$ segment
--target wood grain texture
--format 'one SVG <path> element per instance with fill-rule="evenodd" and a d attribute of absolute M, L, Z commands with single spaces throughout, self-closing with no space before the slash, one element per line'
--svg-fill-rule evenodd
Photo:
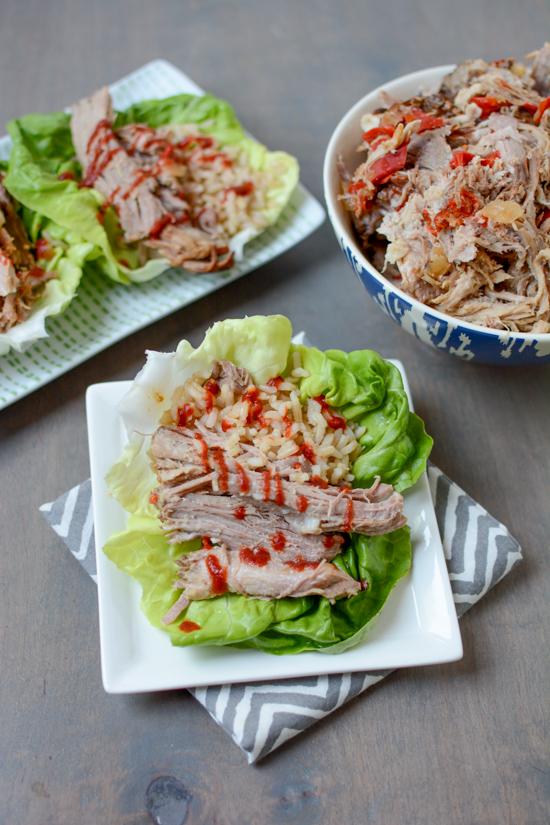
<path fill-rule="evenodd" d="M 472 367 L 424 347 L 384 317 L 366 295 L 339 252 L 328 223 L 310 239 L 267 267 L 126 340 L 0 414 L 1 627 L 2 631 L 0 822 L 28 825 L 147 825 L 143 794 L 151 779 L 160 774 L 176 775 L 192 795 L 187 822 L 191 825 L 355 823 L 374 825 L 542 825 L 548 821 L 549 795 L 546 733 L 548 718 L 548 532 L 550 370 Z M 84 391 L 91 382 L 132 377 L 142 363 L 144 348 L 169 349 L 184 335 L 197 344 L 207 326 L 218 318 L 265 312 L 285 312 L 322 347 L 371 347 L 405 362 L 417 407 L 435 438 L 434 462 L 508 525 L 525 549 L 525 563 L 462 621 L 465 656 L 459 664 L 400 672 L 285 746 L 256 768 L 247 768 L 241 753 L 188 694 L 179 692 L 143 697 L 106 696 L 100 682 L 96 595 L 90 581 L 43 522 L 36 508 L 88 476 Z M 351 104 L 379 82 L 408 71 L 473 56 L 500 56 L 535 49 L 550 32 L 550 7 L 546 1 L 403 0 L 211 2 L 87 0 L 2 0 L 0 7 L 0 122 L 29 111 L 56 109 L 158 56 L 172 60 L 204 87 L 232 101 L 247 128 L 271 146 L 285 148 L 299 157 L 304 183 L 320 196 L 323 152 L 334 125 Z"/>

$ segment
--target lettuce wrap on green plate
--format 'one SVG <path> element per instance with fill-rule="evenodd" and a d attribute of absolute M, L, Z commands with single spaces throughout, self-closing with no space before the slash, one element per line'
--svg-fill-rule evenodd
<path fill-rule="evenodd" d="M 161 485 L 154 441 L 160 432 L 183 441 L 188 437 L 223 446 L 204 450 L 208 469 L 220 467 L 211 492 L 216 504 L 227 502 L 228 489 L 239 432 L 255 433 L 256 445 L 264 445 L 279 424 L 277 409 L 283 414 L 284 432 L 277 428 L 279 451 L 298 443 L 286 476 L 281 461 L 262 473 L 268 504 L 242 497 L 233 499 L 247 505 L 234 510 L 236 520 L 243 518 L 248 505 L 263 508 L 267 519 L 283 491 L 292 498 L 293 478 L 317 497 L 334 491 L 334 479 L 341 475 L 336 498 L 345 500 L 388 483 L 392 500 L 415 483 L 425 469 L 432 442 L 419 418 L 411 413 L 398 369 L 372 351 L 322 351 L 292 341 L 291 323 L 284 316 L 260 316 L 215 323 L 197 349 L 182 340 L 174 353 L 147 352 L 147 361 L 122 402 L 120 412 L 129 437 L 128 445 L 107 476 L 109 491 L 129 514 L 126 530 L 111 537 L 103 551 L 122 570 L 134 577 L 142 587 L 141 607 L 152 625 L 168 632 L 173 645 L 237 645 L 282 654 L 314 650 L 336 653 L 360 642 L 397 582 L 410 570 L 412 553 L 408 526 L 377 535 L 366 535 L 340 528 L 322 535 L 325 548 L 336 540 L 336 554 L 321 563 L 352 586 L 343 597 L 312 595 L 260 598 L 241 592 L 208 593 L 208 598 L 181 599 L 182 593 L 175 583 L 183 564 L 219 549 L 217 542 L 228 541 L 228 555 L 246 551 L 255 564 L 266 548 L 232 550 L 230 534 L 214 540 L 213 551 L 201 549 L 201 537 L 182 541 L 170 528 L 162 502 L 175 488 Z M 286 563 L 298 578 L 317 564 L 303 560 L 308 547 L 322 536 L 303 536 L 304 551 L 283 564 L 280 554 L 271 551 L 271 561 L 260 570 L 263 588 L 275 563 L 281 571 Z M 341 450 L 320 458 L 326 444 L 345 444 Z M 248 445 L 258 468 L 262 461 L 258 448 Z M 212 547 L 211 536 L 202 539 L 202 547 Z M 202 396 L 196 386 L 202 387 L 207 407 L 202 411 Z M 165 466 L 175 467 L 178 463 L 171 459 Z M 248 481 L 259 473 L 249 470 Z"/>
<path fill-rule="evenodd" d="M 106 88 L 74 106 L 73 113 L 32 114 L 10 122 L 7 127 L 13 143 L 5 186 L 19 202 L 94 246 L 94 265 L 110 278 L 121 283 L 149 281 L 173 264 L 198 273 L 227 268 L 242 255 L 244 244 L 276 222 L 298 182 L 298 161 L 283 152 L 272 152 L 245 134 L 230 104 L 209 95 L 182 94 L 160 100 L 143 101 L 122 112 L 113 113 Z"/>
<path fill-rule="evenodd" d="M 74 297 L 82 275 L 84 263 L 94 257 L 94 247 L 71 231 L 28 209 L 19 207 L 7 194 L 0 175 L 0 357 L 11 350 L 22 351 L 35 341 L 47 336 L 46 319 L 62 312 Z"/>

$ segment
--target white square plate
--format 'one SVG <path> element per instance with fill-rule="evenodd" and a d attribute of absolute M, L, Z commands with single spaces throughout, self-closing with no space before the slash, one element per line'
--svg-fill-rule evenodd
<path fill-rule="evenodd" d="M 125 529 L 126 514 L 117 502 L 108 495 L 104 478 L 107 471 L 118 458 L 126 441 L 126 434 L 118 412 L 118 403 L 132 382 L 124 381 L 92 385 L 86 396 L 97 565 L 102 674 L 105 690 L 110 693 L 131 693 L 239 682 L 264 681 L 312 675 L 434 664 L 456 660 L 462 657 L 462 645 L 455 608 L 426 474 L 405 495 L 405 510 L 411 530 L 413 546 L 412 572 L 397 584 L 363 642 L 342 654 L 306 653 L 278 656 L 251 649 L 223 647 L 173 647 L 167 634 L 150 625 L 140 610 L 140 585 L 128 575 L 120 571 L 101 551 L 112 533 Z M 401 371 L 410 397 L 402 365 L 394 361 Z"/>
<path fill-rule="evenodd" d="M 246 245 L 243 258 L 226 272 L 199 274 L 186 273 L 178 269 L 170 269 L 146 284 L 127 286 L 115 283 L 100 274 L 88 273 L 82 280 L 77 295 L 65 312 L 46 321 L 49 337 L 38 341 L 21 353 L 12 351 L 0 358 L 0 410 L 35 390 L 130 334 L 211 293 L 272 260 L 304 239 L 322 224 L 325 214 L 320 204 L 304 187 L 299 184 L 276 224 Z M 180 93 L 203 94 L 203 90 L 173 65 L 163 60 L 155 60 L 110 86 L 116 108 L 123 109 L 140 100 L 165 97 Z M 5 136 L 0 138 L 0 159 L 7 159 L 10 151 L 10 138 Z"/>

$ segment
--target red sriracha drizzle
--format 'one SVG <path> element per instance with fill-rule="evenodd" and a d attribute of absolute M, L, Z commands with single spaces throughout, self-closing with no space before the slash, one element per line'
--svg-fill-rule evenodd
<path fill-rule="evenodd" d="M 302 513 L 306 511 L 308 508 L 309 504 L 308 500 L 305 496 L 301 495 L 300 494 L 297 498 L 297 506 L 298 512 Z"/>
<path fill-rule="evenodd" d="M 320 562 L 316 562 L 306 561 L 303 557 L 299 556 L 296 559 L 285 562 L 286 565 L 293 569 L 297 571 L 302 571 L 308 568 L 316 568 Z"/>
<path fill-rule="evenodd" d="M 208 446 L 202 435 L 199 433 L 195 433 L 194 438 L 199 442 L 201 450 L 201 460 L 204 468 L 207 473 L 210 469 L 210 466 L 208 458 Z"/>
<path fill-rule="evenodd" d="M 332 412 L 333 411 L 323 395 L 319 395 L 313 399 L 320 404 L 323 413 L 325 414 L 328 426 L 334 429 L 346 429 L 347 424 L 346 419 Z"/>
<path fill-rule="evenodd" d="M 331 534 L 327 534 L 323 536 L 323 544 L 325 548 L 329 549 L 333 547 L 334 543 L 334 538 Z"/>
<path fill-rule="evenodd" d="M 186 427 L 193 418 L 195 413 L 194 408 L 192 405 L 185 403 L 182 407 L 178 408 L 177 413 L 177 417 L 176 422 L 179 427 Z"/>
<path fill-rule="evenodd" d="M 200 625 L 190 620 L 185 620 L 178 626 L 182 631 L 188 633 L 196 631 L 201 629 Z"/>
<path fill-rule="evenodd" d="M 481 161 L 481 166 L 487 166 L 492 167 L 495 161 L 496 160 L 501 157 L 499 150 L 494 150 L 494 151 L 485 156 Z"/>
<path fill-rule="evenodd" d="M 267 383 L 268 386 L 273 387 L 278 390 L 283 382 L 284 380 L 282 376 L 277 376 L 275 377 L 270 379 Z"/>
<path fill-rule="evenodd" d="M 227 571 L 221 564 L 218 558 L 215 554 L 210 553 L 206 557 L 205 562 L 211 581 L 211 589 L 213 595 L 220 595 L 227 592 Z"/>
<path fill-rule="evenodd" d="M 213 549 L 213 545 L 211 540 L 209 536 L 202 536 L 202 548 L 208 550 Z"/>
<path fill-rule="evenodd" d="M 284 535 L 280 530 L 272 536 L 271 540 L 271 544 L 274 550 L 278 552 L 282 552 L 286 545 L 286 539 Z"/>
<path fill-rule="evenodd" d="M 318 487 L 325 490 L 328 486 L 328 482 L 317 475 L 313 475 L 308 482 L 312 485 Z"/>
<path fill-rule="evenodd" d="M 274 499 L 275 503 L 282 507 L 285 503 L 285 497 L 283 488 L 282 484 L 282 480 L 279 474 L 275 473 L 274 477 L 275 485 L 275 497 Z"/>
<path fill-rule="evenodd" d="M 266 566 L 270 560 L 270 552 L 264 547 L 259 546 L 257 549 L 253 549 L 246 547 L 242 547 L 239 552 L 240 559 L 245 563 L 261 567 Z"/>
<path fill-rule="evenodd" d="M 243 197 L 246 196 L 251 195 L 254 190 L 254 185 L 251 181 L 247 181 L 242 184 L 230 187 L 225 190 L 225 193 L 233 192 L 235 195 Z"/>
<path fill-rule="evenodd" d="M 35 244 L 35 251 L 37 259 L 41 259 L 50 260 L 55 254 L 46 238 L 39 238 Z"/>
<path fill-rule="evenodd" d="M 149 501 L 151 504 L 156 505 L 158 501 L 158 497 L 159 498 L 157 493 L 154 492 L 150 494 Z"/>
<path fill-rule="evenodd" d="M 346 502 L 346 509 L 343 527 L 344 532 L 351 532 L 352 528 L 354 512 L 354 507 L 353 500 L 350 496 Z"/>
<path fill-rule="evenodd" d="M 241 506 L 236 507 L 233 511 L 234 518 L 238 520 L 244 520 L 246 517 L 246 509 L 243 505 L 239 505 Z"/>
<path fill-rule="evenodd" d="M 248 493 L 250 489 L 250 481 L 246 471 L 239 462 L 235 461 L 235 465 L 239 476 L 240 486 L 240 492 L 244 494 Z"/>
<path fill-rule="evenodd" d="M 262 473 L 263 477 L 263 500 L 266 502 L 270 500 L 271 474 L 271 471 L 268 469 Z"/>
<path fill-rule="evenodd" d="M 300 452 L 311 464 L 315 464 L 316 460 L 316 456 L 314 451 L 313 446 L 307 443 L 303 443 L 300 448 Z"/>
<path fill-rule="evenodd" d="M 228 469 L 224 457 L 223 450 L 219 447 L 213 447 L 212 451 L 215 460 L 218 465 L 218 479 L 219 487 L 221 492 L 228 492 Z"/>

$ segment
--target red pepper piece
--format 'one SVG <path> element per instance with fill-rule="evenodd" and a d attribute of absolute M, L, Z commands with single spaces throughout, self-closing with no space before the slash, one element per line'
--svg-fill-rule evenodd
<path fill-rule="evenodd" d="M 550 106 L 550 97 L 548 97 L 541 101 L 541 102 L 538 106 L 533 118 L 535 125 L 539 125 L 542 119 L 544 113 Z"/>
<path fill-rule="evenodd" d="M 371 129 L 363 133 L 362 137 L 365 142 L 370 143 L 377 138 L 382 137 L 380 136 L 390 137 L 394 134 L 394 127 L 388 126 L 379 126 Z"/>
<path fill-rule="evenodd" d="M 471 153 L 465 150 L 455 150 L 452 154 L 450 165 L 453 169 L 465 166 L 474 158 L 474 154 Z"/>
<path fill-rule="evenodd" d="M 403 169 L 406 163 L 407 155 L 407 144 L 403 143 L 395 152 L 390 152 L 375 161 L 368 169 L 368 175 L 371 182 L 375 185 L 380 185 L 388 181 L 394 173 Z"/>
<path fill-rule="evenodd" d="M 473 96 L 469 102 L 475 104 L 481 109 L 483 118 L 488 117 L 491 113 L 499 111 L 502 108 L 510 105 L 510 102 L 506 100 L 488 96 Z"/>

